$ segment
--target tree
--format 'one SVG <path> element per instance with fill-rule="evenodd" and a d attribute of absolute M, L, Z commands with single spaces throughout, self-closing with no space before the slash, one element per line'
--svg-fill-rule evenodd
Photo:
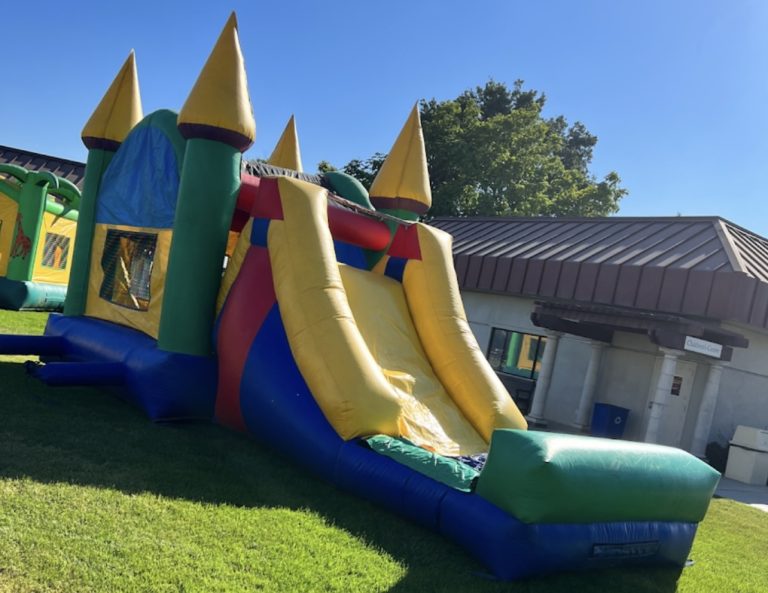
<path fill-rule="evenodd" d="M 329 162 L 325 160 L 321 160 L 317 165 L 317 169 L 319 173 L 325 173 L 338 170 L 334 166 Z"/>
<path fill-rule="evenodd" d="M 370 158 L 363 160 L 354 159 L 345 165 L 342 170 L 349 175 L 351 175 L 360 181 L 366 188 L 370 188 L 384 161 L 387 155 L 382 153 L 377 152 Z"/>
<path fill-rule="evenodd" d="M 433 99 L 420 104 L 433 196 L 431 214 L 460 216 L 493 215 L 599 216 L 616 212 L 621 198 L 627 194 L 617 173 L 611 172 L 599 181 L 588 170 L 597 140 L 580 121 L 570 125 L 562 115 L 548 120 L 541 116 L 547 97 L 538 91 L 525 89 L 519 79 L 510 90 L 505 84 L 491 80 L 482 87 L 466 91 L 453 100 L 439 101 Z M 353 160 L 344 167 L 344 171 L 355 176 L 368 188 L 386 156 L 378 153 L 366 160 Z"/>

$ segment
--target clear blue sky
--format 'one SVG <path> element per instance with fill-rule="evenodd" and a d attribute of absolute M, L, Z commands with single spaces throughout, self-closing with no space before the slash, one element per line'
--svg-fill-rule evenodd
<path fill-rule="evenodd" d="M 384 2 L 348 1 L 290 1 L 172 2 L 163 0 L 42 2 L 30 0 L 3 6 L 3 91 L 0 95 L 0 143 L 83 161 L 86 155 L 78 134 L 128 53 L 135 48 L 145 114 L 158 108 L 180 108 L 230 11 L 236 9 L 257 125 L 257 140 L 248 157 L 268 157 L 291 112 L 296 114 L 305 166 L 310 171 L 323 158 L 341 167 L 349 160 L 388 150 L 414 102 L 422 98 L 448 99 L 491 78 L 511 84 L 519 77 L 548 96 L 546 115 L 582 121 L 599 138 L 592 169 L 599 176 L 616 169 L 631 194 L 622 202 L 621 215 L 719 215 L 768 236 L 768 3 L 763 0 L 513 1 L 388 0 Z"/>

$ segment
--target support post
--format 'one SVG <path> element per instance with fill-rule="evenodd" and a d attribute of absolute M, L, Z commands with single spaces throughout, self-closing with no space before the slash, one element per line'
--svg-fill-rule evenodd
<path fill-rule="evenodd" d="M 588 430 L 591 419 L 590 414 L 594 401 L 598 375 L 603 353 L 606 347 L 605 343 L 592 341 L 591 344 L 591 354 L 585 377 L 579 402 L 575 415 L 575 419 L 573 426 L 583 431 Z"/>
<path fill-rule="evenodd" d="M 692 454 L 700 458 L 704 458 L 706 453 L 706 447 L 719 394 L 720 384 L 723 368 L 721 363 L 717 362 L 713 362 L 710 366 L 708 375 L 697 417 L 691 449 Z"/>
<path fill-rule="evenodd" d="M 657 383 L 651 403 L 651 410 L 649 419 L 644 438 L 645 442 L 654 443 L 658 442 L 658 435 L 660 426 L 664 411 L 666 407 L 673 381 L 678 357 L 680 353 L 677 351 L 660 348 L 664 356 L 660 370 Z"/>
<path fill-rule="evenodd" d="M 530 411 L 526 418 L 534 425 L 546 425 L 544 418 L 544 411 L 552 374 L 554 367 L 559 340 L 562 335 L 560 332 L 547 332 L 547 339 L 538 378 L 534 392 L 532 406 Z"/>

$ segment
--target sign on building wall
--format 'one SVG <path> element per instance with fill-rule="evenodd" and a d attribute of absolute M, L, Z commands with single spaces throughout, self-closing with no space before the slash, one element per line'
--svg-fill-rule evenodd
<path fill-rule="evenodd" d="M 684 345 L 684 350 L 719 359 L 721 358 L 723 347 L 723 345 L 686 335 Z"/>

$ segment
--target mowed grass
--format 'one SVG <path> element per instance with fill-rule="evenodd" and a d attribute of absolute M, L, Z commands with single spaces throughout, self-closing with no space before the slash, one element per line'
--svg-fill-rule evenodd
<path fill-rule="evenodd" d="M 42 312 L 25 312 L 5 311 L 0 308 L 0 335 L 5 334 L 42 334 L 49 314 Z M 18 361 L 22 362 L 36 357 L 22 356 L 0 356 L 0 360 L 9 361 Z"/>
<path fill-rule="evenodd" d="M 755 593 L 768 591 L 768 514 L 737 503 L 715 499 L 699 532 L 691 556 L 696 564 L 683 570 L 636 568 L 551 576 L 514 584 L 490 581 L 481 566 L 449 542 L 309 476 L 253 440 L 209 424 L 152 424 L 133 408 L 106 393 L 92 389 L 48 388 L 26 375 L 20 362 L 0 358 L 0 592 L 269 591 L 425 592 L 430 591 L 597 592 L 662 592 Z M 39 314 L 0 312 L 0 329 L 41 333 L 46 317 Z"/>

